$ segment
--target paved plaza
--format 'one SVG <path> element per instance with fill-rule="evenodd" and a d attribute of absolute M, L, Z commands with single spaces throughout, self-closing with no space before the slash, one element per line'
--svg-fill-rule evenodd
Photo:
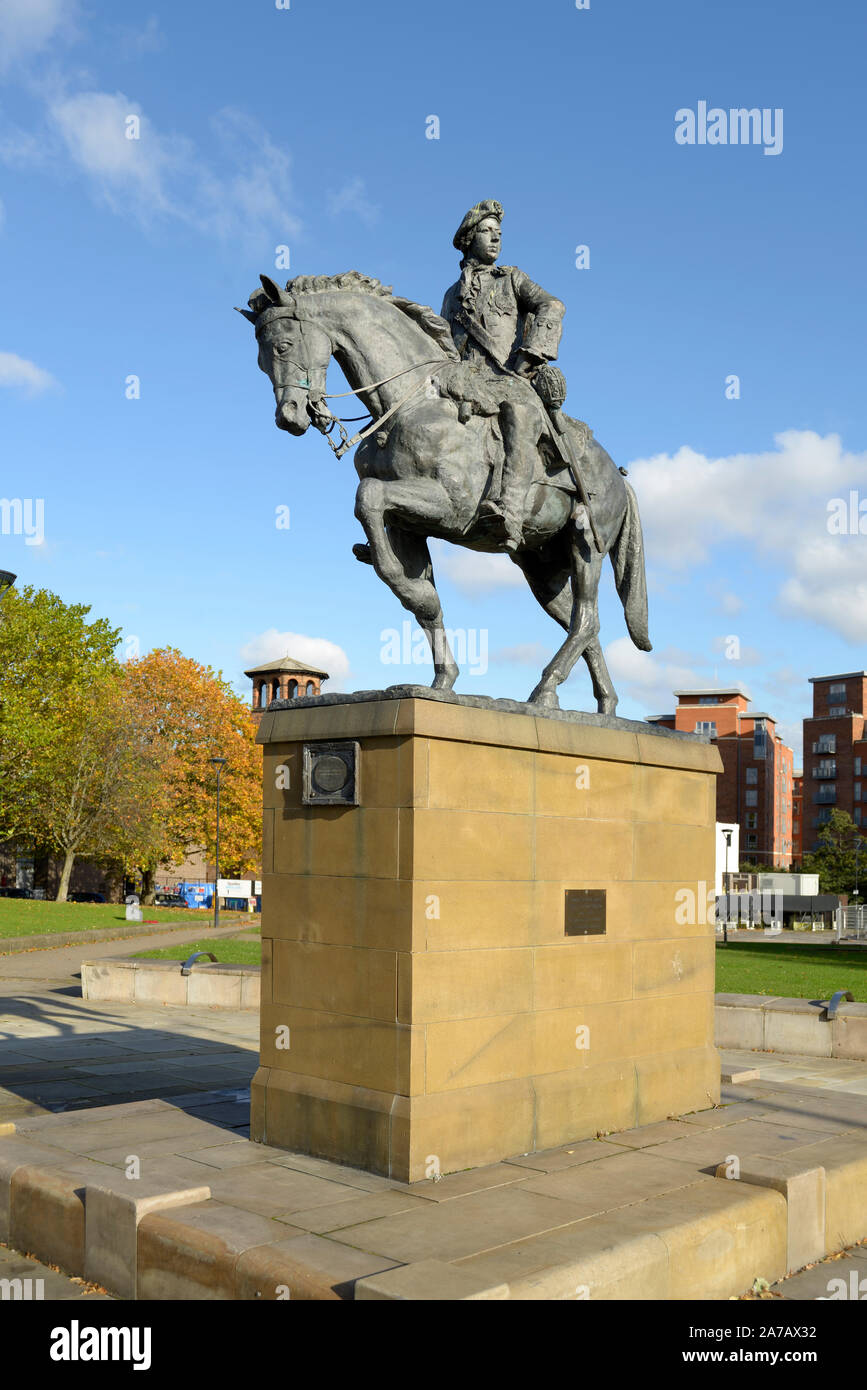
<path fill-rule="evenodd" d="M 410 1186 L 332 1162 L 249 1142 L 249 1086 L 258 1058 L 258 1016 L 255 1012 L 83 1002 L 75 971 L 86 950 L 67 948 L 41 953 L 52 958 L 48 977 L 15 975 L 22 958 L 7 957 L 0 976 L 0 1150 L 81 1188 L 124 1189 L 124 1167 L 135 1154 L 145 1180 L 198 1198 L 145 1217 L 138 1232 L 138 1298 L 274 1298 L 286 1287 L 294 1298 L 390 1297 L 388 1281 L 410 1265 L 439 1281 L 440 1297 L 566 1299 L 578 1296 L 666 1299 L 729 1297 L 765 1279 L 779 1298 L 826 1298 L 830 1280 L 867 1277 L 865 1247 L 785 1279 L 785 1251 L 779 1249 L 779 1191 L 715 1177 L 716 1166 L 734 1154 L 745 1167 L 761 1160 L 790 1160 L 803 1169 L 819 1163 L 843 1173 L 867 1161 L 867 1063 L 731 1051 L 723 1054 L 724 1071 L 760 1068 L 759 1080 L 723 1087 L 723 1105 L 631 1131 L 609 1134 Z M 45 1277 L 45 1298 L 107 1297 L 49 1268 L 47 1275 L 0 1245 L 0 1277 Z"/>

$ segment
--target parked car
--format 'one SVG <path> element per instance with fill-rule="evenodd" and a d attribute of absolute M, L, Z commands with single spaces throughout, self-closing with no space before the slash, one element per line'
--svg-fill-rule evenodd
<path fill-rule="evenodd" d="M 79 891 L 68 894 L 68 901 L 76 903 L 105 903 L 106 899 L 104 895 L 98 892 L 86 891 Z"/>
<path fill-rule="evenodd" d="M 0 887 L 0 897 L 20 899 L 28 899 L 32 897 L 32 893 L 29 889 L 13 887 Z"/>
<path fill-rule="evenodd" d="M 188 904 L 186 898 L 179 894 L 164 892 L 157 892 L 154 897 L 154 905 L 164 907 L 187 908 Z"/>

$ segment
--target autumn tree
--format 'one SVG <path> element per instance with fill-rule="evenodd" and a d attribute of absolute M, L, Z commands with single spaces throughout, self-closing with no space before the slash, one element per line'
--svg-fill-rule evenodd
<path fill-rule="evenodd" d="M 152 798 L 148 846 L 144 845 L 144 828 L 133 819 L 134 832 L 143 841 L 138 865 L 144 881 L 145 902 L 152 896 L 155 873 L 161 862 L 180 863 L 192 849 L 203 849 L 209 858 L 214 856 L 216 823 L 215 804 L 216 773 L 209 759 L 219 756 L 227 760 L 221 779 L 221 865 L 230 876 L 244 877 L 258 868 L 261 858 L 261 754 L 255 743 L 255 725 L 247 706 L 220 674 L 169 647 L 128 662 L 124 674 L 126 696 L 140 742 L 160 771 L 158 792 Z"/>

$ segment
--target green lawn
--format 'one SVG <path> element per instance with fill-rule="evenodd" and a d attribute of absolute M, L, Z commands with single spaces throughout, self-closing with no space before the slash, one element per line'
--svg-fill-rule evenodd
<path fill-rule="evenodd" d="M 135 953 L 135 959 L 150 959 L 185 960 L 197 951 L 211 951 L 220 963 L 261 965 L 261 942 L 258 932 L 249 931 L 242 936 L 202 940 L 194 943 L 180 944 L 163 949 Z M 203 964 L 210 963 L 205 960 Z"/>
<path fill-rule="evenodd" d="M 716 948 L 716 991 L 723 993 L 738 993 L 827 1000 L 837 989 L 850 989 L 858 1002 L 867 1001 L 867 950 L 791 945 L 763 942 L 737 942 Z"/>
<path fill-rule="evenodd" d="M 67 933 L 80 930 L 103 929 L 126 925 L 124 905 L 59 903 L 38 900 L 0 898 L 0 937 L 19 937 L 47 933 Z M 143 907 L 143 922 L 189 922 L 193 928 L 212 925 L 212 914 L 209 910 L 147 907 Z M 228 925 L 237 920 L 238 915 L 221 913 L 221 919 L 226 916 Z"/>

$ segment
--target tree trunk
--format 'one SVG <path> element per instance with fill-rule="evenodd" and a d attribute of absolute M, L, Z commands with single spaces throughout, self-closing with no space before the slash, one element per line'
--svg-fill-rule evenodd
<path fill-rule="evenodd" d="M 154 882 L 155 876 L 155 868 L 146 868 L 141 870 L 142 878 L 142 882 L 141 905 L 153 906 L 155 890 Z"/>
<path fill-rule="evenodd" d="M 76 855 L 74 850 L 67 850 L 64 861 L 60 882 L 55 900 L 58 902 L 66 902 L 71 875 Z"/>

